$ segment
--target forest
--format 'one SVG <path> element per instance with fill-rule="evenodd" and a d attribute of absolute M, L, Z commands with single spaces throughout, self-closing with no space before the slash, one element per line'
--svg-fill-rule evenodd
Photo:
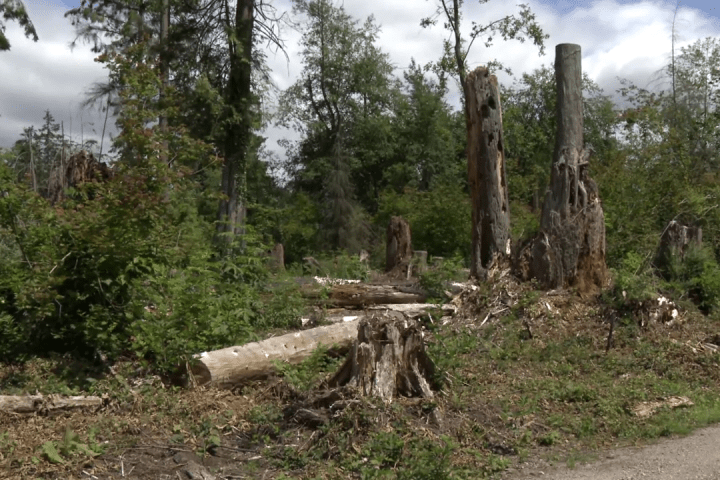
<path fill-rule="evenodd" d="M 99 378 L 123 361 L 172 384 L 198 353 L 254 342 L 296 328 L 310 307 L 297 278 L 315 275 L 368 281 L 386 265 L 386 230 L 392 218 L 401 215 L 410 225 L 413 249 L 441 259 L 441 266 L 417 279 L 429 298 L 442 302 L 448 280 L 466 281 L 473 257 L 471 184 L 468 179 L 468 134 L 464 95 L 460 107 L 451 103 L 449 91 L 467 92 L 468 52 L 484 48 L 483 57 L 492 58 L 491 37 L 523 41 L 529 56 L 545 50 L 549 38 L 526 5 L 515 14 L 472 27 L 470 37 L 462 38 L 462 0 L 438 0 L 437 16 L 417 21 L 429 27 L 439 22 L 449 31 L 444 56 L 423 66 L 412 61 L 400 78 L 378 40 L 381 24 L 375 18 L 351 18 L 340 3 L 329 0 L 294 0 L 290 19 L 262 0 L 86 0 L 66 14 L 76 28 L 77 42 L 89 42 L 109 73 L 106 81 L 93 85 L 85 102 L 102 107 L 119 132 L 110 145 L 73 142 L 49 110 L 38 125 L 23 129 L 12 148 L 0 149 L 0 361 L 12 370 L 41 357 L 79 363 Z M 712 323 L 720 309 L 720 38 L 703 38 L 676 49 L 651 89 L 625 81 L 619 92 L 605 92 L 585 74 L 582 78 L 583 134 L 604 215 L 606 263 L 611 277 L 597 300 L 629 318 L 643 303 L 663 294 Z M 499 84 L 512 251 L 517 252 L 540 231 L 543 200 L 551 180 L 558 110 L 555 70 L 552 65 L 516 75 L 512 85 Z M 302 31 L 301 75 L 289 89 L 277 93 L 266 60 L 269 52 L 282 50 L 281 21 Z M 658 264 L 661 239 L 671 221 L 702 231 L 701 240 L 680 258 Z M 284 155 L 273 154 L 261 133 L 269 124 L 294 129 L 299 140 L 283 140 Z M 23 9 L 2 4 L 6 20 L 20 21 L 29 37 L 36 34 Z M 65 393 L 91 392 L 94 380 L 74 379 Z M 366 448 L 402 449 L 389 434 Z M 552 429 L 538 433 L 537 444 L 547 446 L 557 442 Z M 281 243 L 285 267 L 280 272 L 269 253 Z M 432 478 L 419 476 L 376 477 L 355 464 L 358 478 Z M 504 69 L 501 62 L 487 60 L 490 71 Z M 495 460 L 485 462 L 489 472 L 502 469 Z M 7 390 L 19 380 L 2 380 Z M 0 34 L 0 49 L 11 47 Z M 0 434 L 0 465 L 5 440 Z"/>

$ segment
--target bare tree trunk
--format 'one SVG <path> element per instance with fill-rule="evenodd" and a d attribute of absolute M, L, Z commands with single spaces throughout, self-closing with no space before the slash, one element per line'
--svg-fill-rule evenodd
<path fill-rule="evenodd" d="M 580 45 L 561 44 L 556 46 L 557 118 L 557 133 L 550 187 L 545 196 L 539 234 L 522 249 L 519 258 L 519 269 L 522 277 L 537 279 L 548 288 L 572 286 L 577 288 L 580 293 L 595 293 L 604 286 L 607 280 L 607 269 L 605 261 L 605 238 L 604 215 L 595 182 L 588 175 L 589 160 L 592 150 L 584 148 L 581 55 Z"/>
<path fill-rule="evenodd" d="M 468 173 L 472 202 L 472 243 L 471 276 L 483 279 L 487 277 L 487 272 L 496 262 L 510 254 L 510 237 L 509 204 L 505 169 L 501 103 L 496 76 L 490 75 L 487 68 L 479 67 L 468 75 L 466 83 L 468 95 L 466 99 Z"/>
<path fill-rule="evenodd" d="M 229 18 L 229 11 L 225 20 L 229 29 L 228 45 L 230 60 L 230 69 L 227 90 L 227 102 L 230 116 L 225 139 L 225 158 L 222 174 L 222 193 L 226 196 L 219 203 L 216 242 L 220 248 L 221 254 L 225 256 L 230 254 L 235 236 L 242 234 L 244 230 L 245 212 L 245 179 L 246 159 L 249 151 L 252 135 L 252 105 L 253 101 L 251 86 L 252 62 L 252 40 L 255 0 L 239 0 L 234 21 Z"/>
<path fill-rule="evenodd" d="M 406 276 L 413 254 L 411 240 L 411 232 L 409 224 L 404 218 L 394 215 L 391 219 L 387 229 L 386 246 L 386 272 L 396 273 L 402 276 Z"/>

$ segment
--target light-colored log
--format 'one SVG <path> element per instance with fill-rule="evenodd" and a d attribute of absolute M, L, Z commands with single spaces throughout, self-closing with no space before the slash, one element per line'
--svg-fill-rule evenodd
<path fill-rule="evenodd" d="M 18 396 L 0 395 L 0 411 L 19 414 L 27 414 L 47 412 L 67 411 L 77 409 L 86 409 L 99 408 L 102 404 L 102 398 L 94 396 L 73 396 L 43 395 L 39 394 L 37 395 L 28 395 Z"/>
<path fill-rule="evenodd" d="M 292 333 L 240 346 L 235 346 L 196 355 L 197 362 L 192 369 L 196 382 L 200 385 L 213 385 L 223 387 L 231 387 L 252 379 L 265 377 L 275 371 L 275 362 L 286 362 L 296 364 L 309 357 L 315 349 L 321 345 L 338 347 L 346 350 L 357 337 L 357 329 L 361 316 L 354 320 Z"/>

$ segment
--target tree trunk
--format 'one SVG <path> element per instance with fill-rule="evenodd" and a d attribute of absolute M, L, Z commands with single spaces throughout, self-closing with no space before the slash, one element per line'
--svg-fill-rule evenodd
<path fill-rule="evenodd" d="M 588 175 L 589 160 L 592 150 L 583 148 L 583 112 L 581 55 L 580 46 L 572 44 L 561 44 L 556 46 L 557 118 L 557 132 L 550 187 L 546 194 L 543 207 L 539 234 L 524 247 L 519 256 L 518 268 L 523 279 L 536 278 L 547 288 L 573 286 L 582 294 L 595 293 L 605 285 L 608 277 L 605 259 L 605 237 L 604 216 L 596 184 Z"/>
<path fill-rule="evenodd" d="M 275 371 L 275 362 L 285 362 L 296 364 L 309 357 L 315 349 L 322 344 L 328 347 L 336 346 L 342 349 L 348 349 L 357 335 L 359 319 L 292 333 L 240 346 L 236 346 L 195 355 L 199 362 L 191 369 L 199 386 L 209 384 L 221 387 L 232 387 L 252 379 L 265 377 Z"/>
<path fill-rule="evenodd" d="M 393 216 L 391 219 L 387 229 L 386 256 L 386 272 L 405 277 L 413 255 L 411 240 L 411 232 L 409 224 L 406 220 L 398 216 Z"/>
<path fill-rule="evenodd" d="M 217 220 L 216 241 L 223 255 L 229 255 L 236 235 L 242 234 L 245 217 L 245 185 L 246 161 L 252 137 L 252 105 L 253 101 L 251 86 L 252 62 L 252 36 L 254 20 L 254 0 L 239 0 L 233 25 L 230 18 L 226 18 L 230 64 L 230 69 L 226 97 L 228 108 L 227 128 L 224 149 L 225 156 L 222 174 L 221 187 L 225 197 L 220 201 Z"/>
<path fill-rule="evenodd" d="M 466 83 L 467 93 L 466 103 L 468 174 L 472 203 L 472 243 L 471 276 L 483 279 L 487 277 L 487 271 L 502 258 L 506 258 L 510 253 L 510 238 L 509 205 L 505 168 L 501 103 L 496 76 L 490 75 L 487 68 L 479 67 L 468 75 Z"/>
<path fill-rule="evenodd" d="M 397 312 L 375 313 L 360 321 L 357 337 L 344 364 L 328 383 L 331 388 L 348 385 L 357 389 L 361 395 L 377 397 L 388 403 L 398 396 L 433 398 L 431 386 L 434 367 L 432 360 L 426 355 L 421 329 L 418 323 Z"/>

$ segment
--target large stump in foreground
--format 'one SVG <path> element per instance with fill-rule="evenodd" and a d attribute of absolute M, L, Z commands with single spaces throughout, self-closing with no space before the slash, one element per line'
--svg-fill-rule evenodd
<path fill-rule="evenodd" d="M 472 253 L 470 269 L 471 276 L 482 279 L 487 278 L 487 271 L 503 258 L 510 256 L 510 230 L 508 190 L 506 181 L 501 101 L 496 77 L 489 74 L 488 68 L 480 67 L 467 75 L 466 88 L 466 112 L 468 176 L 472 203 Z"/>
<path fill-rule="evenodd" d="M 595 293 L 605 286 L 608 277 L 605 259 L 605 236 L 604 215 L 596 184 L 589 176 L 588 169 L 592 150 L 584 148 L 581 58 L 580 45 L 561 44 L 556 46 L 557 118 L 557 132 L 550 188 L 547 192 L 543 206 L 540 230 L 537 236 L 524 246 L 518 257 L 517 270 L 523 279 L 535 278 L 547 288 L 574 287 L 582 294 Z"/>
<path fill-rule="evenodd" d="M 413 256 L 410 225 L 404 218 L 397 216 L 392 216 L 387 229 L 386 246 L 386 272 L 402 276 L 406 276 Z"/>
<path fill-rule="evenodd" d="M 329 387 L 335 387 L 348 385 L 357 388 L 361 395 L 378 397 L 387 403 L 399 396 L 433 398 L 433 393 L 431 387 L 434 365 L 426 353 L 419 323 L 397 312 L 373 313 L 360 321 L 357 337 L 344 364 L 329 382 Z"/>

